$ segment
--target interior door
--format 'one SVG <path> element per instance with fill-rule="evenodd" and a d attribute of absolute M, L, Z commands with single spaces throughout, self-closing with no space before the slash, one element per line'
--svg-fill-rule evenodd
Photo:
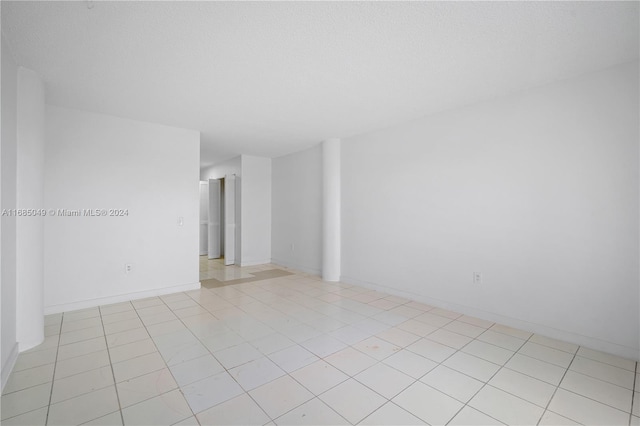
<path fill-rule="evenodd" d="M 236 242 L 235 233 L 236 224 L 235 217 L 235 200 L 236 194 L 235 175 L 227 175 L 225 179 L 224 203 L 225 211 L 224 217 L 225 223 L 224 250 L 225 254 L 225 265 L 231 265 L 235 263 L 235 246 Z"/>
<path fill-rule="evenodd" d="M 199 252 L 200 255 L 208 255 L 208 223 L 209 201 L 209 189 L 207 180 L 200 182 L 200 215 L 199 238 L 200 245 Z"/>
<path fill-rule="evenodd" d="M 219 258 L 221 256 L 220 249 L 220 179 L 209 179 L 209 203 L 208 226 L 208 258 L 211 259 Z"/>

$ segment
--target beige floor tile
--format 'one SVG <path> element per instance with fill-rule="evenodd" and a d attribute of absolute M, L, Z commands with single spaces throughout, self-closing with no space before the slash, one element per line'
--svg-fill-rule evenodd
<path fill-rule="evenodd" d="M 378 363 L 355 376 L 354 377 L 356 380 L 388 399 L 395 397 L 399 393 L 413 383 L 415 379 L 383 363 Z"/>
<path fill-rule="evenodd" d="M 512 394 L 537 405 L 542 407 L 546 407 L 556 389 L 556 387 L 547 383 L 521 373 L 503 367 L 490 381 L 489 384 L 497 388 Z"/>
<path fill-rule="evenodd" d="M 284 371 L 269 359 L 265 357 L 249 362 L 229 370 L 228 371 L 231 376 L 238 382 L 245 391 L 248 391 L 254 389 L 280 377 L 286 374 Z"/>
<path fill-rule="evenodd" d="M 426 423 L 408 412 L 392 402 L 388 402 L 386 403 L 364 419 L 359 425 L 379 426 L 388 425 L 425 425 Z"/>
<path fill-rule="evenodd" d="M 144 401 L 132 406 L 122 409 L 122 413 L 126 425 L 157 425 L 161 424 L 168 425 L 173 424 L 193 416 L 193 413 L 182 394 L 179 390 L 174 390 L 158 396 Z"/>
<path fill-rule="evenodd" d="M 408 350 L 401 350 L 381 362 L 392 367 L 416 379 L 420 378 L 438 365 L 437 363 L 422 356 L 414 353 Z"/>
<path fill-rule="evenodd" d="M 472 355 L 461 352 L 457 352 L 441 364 L 443 365 L 479 380 L 483 382 L 487 381 L 499 370 L 500 366 Z"/>
<path fill-rule="evenodd" d="M 174 377 L 179 385 L 182 386 L 198 381 L 210 376 L 224 372 L 224 367 L 211 355 L 207 355 L 177 364 L 169 367 Z"/>
<path fill-rule="evenodd" d="M 532 377 L 546 382 L 555 386 L 559 384 L 566 370 L 562 368 L 552 364 L 519 354 L 515 354 L 505 365 L 505 367 Z"/>
<path fill-rule="evenodd" d="M 55 378 L 56 380 L 102 367 L 107 366 L 111 363 L 109 357 L 107 350 L 98 351 L 60 361 L 56 363 Z"/>
<path fill-rule="evenodd" d="M 277 417 L 307 401 L 312 398 L 312 394 L 288 376 L 284 376 L 250 392 L 250 394 L 267 413 L 273 418 Z"/>
<path fill-rule="evenodd" d="M 567 368 L 575 356 L 570 353 L 538 344 L 531 342 L 527 342 L 519 349 L 518 353 L 550 363 L 559 366 L 563 368 Z"/>
<path fill-rule="evenodd" d="M 580 347 L 577 352 L 577 355 L 586 358 L 601 362 L 621 368 L 631 371 L 635 372 L 636 366 L 636 362 L 635 361 L 623 358 L 610 354 L 590 349 L 584 347 Z"/>
<path fill-rule="evenodd" d="M 482 426 L 495 425 L 499 425 L 504 424 L 497 420 L 469 406 L 466 406 L 447 424 L 453 426 L 470 426 L 475 425 Z"/>
<path fill-rule="evenodd" d="M 559 414 L 572 420 L 587 425 L 612 425 L 627 424 L 629 421 L 629 414 L 593 400 L 563 389 L 558 389 L 548 407 L 549 410 Z"/>
<path fill-rule="evenodd" d="M 571 370 L 623 387 L 627 389 L 633 390 L 635 376 L 634 372 L 605 363 L 578 356 L 576 356 L 570 367 Z"/>
<path fill-rule="evenodd" d="M 138 377 L 123 381 L 117 384 L 118 396 L 122 408 L 127 407 L 168 392 L 177 388 L 178 386 L 171 373 L 168 369 L 164 368 Z"/>
<path fill-rule="evenodd" d="M 44 407 L 39 409 L 35 410 L 7 419 L 2 420 L 2 426 L 43 426 L 46 424 L 46 420 L 48 409 L 48 407 Z"/>
<path fill-rule="evenodd" d="M 110 357 L 113 364 L 151 353 L 157 352 L 157 349 L 152 339 L 146 339 L 110 348 L 109 350 Z"/>
<path fill-rule="evenodd" d="M 356 375 L 358 373 L 375 364 L 376 360 L 365 354 L 350 347 L 329 356 L 324 359 L 326 361 L 346 374 L 350 376 Z"/>
<path fill-rule="evenodd" d="M 53 380 L 55 364 L 48 364 L 19 371 L 15 371 L 11 373 L 3 391 L 3 393 L 9 393 L 14 392 L 38 385 L 50 382 Z"/>
<path fill-rule="evenodd" d="M 347 380 L 349 377 L 341 371 L 321 359 L 289 374 L 316 396 L 339 384 Z"/>
<path fill-rule="evenodd" d="M 323 393 L 319 397 L 322 401 L 351 423 L 356 424 L 362 420 L 385 403 L 386 399 L 354 379 L 350 379 Z"/>
<path fill-rule="evenodd" d="M 463 407 L 462 403 L 427 385 L 420 382 L 416 382 L 393 399 L 392 402 L 411 413 L 422 420 L 430 424 L 445 424 L 454 417 L 459 410 Z"/>
<path fill-rule="evenodd" d="M 114 381 L 111 366 L 108 365 L 103 367 L 74 375 L 68 377 L 55 380 L 53 384 L 51 403 L 56 403 L 79 396 L 83 394 L 114 385 Z"/>
<path fill-rule="evenodd" d="M 196 416 L 201 425 L 211 425 L 215 424 L 226 425 L 237 425 L 241 426 L 252 425 L 262 425 L 268 423 L 270 419 L 262 409 L 245 393 L 240 395 L 201 412 Z"/>
<path fill-rule="evenodd" d="M 50 395 L 52 383 L 47 383 L 40 385 L 30 387 L 23 390 L 3 395 L 0 400 L 1 404 L 0 412 L 2 422 L 6 419 L 20 415 L 46 406 L 49 404 Z"/>
<path fill-rule="evenodd" d="M 311 426 L 322 425 L 351 425 L 348 421 L 337 413 L 318 398 L 315 398 L 297 407 L 275 420 L 276 424 L 281 425 L 290 425 L 294 426 L 301 425 L 307 425 Z"/>
<path fill-rule="evenodd" d="M 561 382 L 560 387 L 578 394 L 598 401 L 623 411 L 627 412 L 631 412 L 632 400 L 632 391 L 628 389 L 569 370 Z"/>
<path fill-rule="evenodd" d="M 440 365 L 421 378 L 420 381 L 466 404 L 481 388 L 485 384 L 473 378 L 442 365 Z"/>
<path fill-rule="evenodd" d="M 380 361 L 388 357 L 401 350 L 402 348 L 391 343 L 376 337 L 371 337 L 354 345 L 352 347 L 371 357 Z"/>
<path fill-rule="evenodd" d="M 456 352 L 456 349 L 424 338 L 419 340 L 406 348 L 408 350 L 429 359 L 438 363 L 442 362 Z"/>
<path fill-rule="evenodd" d="M 526 425 L 537 424 L 544 412 L 544 408 L 540 407 L 494 387 L 487 385 L 468 403 L 469 406 L 506 424 L 521 425 Z"/>
<path fill-rule="evenodd" d="M 103 335 L 99 337 L 59 347 L 57 354 L 57 360 L 58 362 L 79 356 L 101 351 L 107 349 L 106 341 Z"/>
<path fill-rule="evenodd" d="M 165 368 L 166 364 L 158 352 L 152 353 L 113 364 L 113 372 L 117 383 L 155 371 Z"/>
<path fill-rule="evenodd" d="M 110 386 L 105 388 L 88 393 L 51 405 L 48 417 L 48 425 L 72 425 L 84 423 L 97 418 L 102 417 L 119 409 L 115 386 Z"/>
<path fill-rule="evenodd" d="M 575 354 L 579 347 L 578 345 L 539 335 L 535 334 L 528 341 L 549 347 L 567 352 L 573 354 Z"/>
<path fill-rule="evenodd" d="M 474 340 L 461 349 L 461 351 L 475 356 L 499 365 L 504 365 L 514 354 L 514 352 L 479 340 Z"/>
<path fill-rule="evenodd" d="M 41 366 L 48 364 L 54 363 L 56 360 L 57 348 L 52 348 L 28 353 L 22 353 L 19 355 L 15 365 L 12 372 L 17 372 L 23 370 Z"/>

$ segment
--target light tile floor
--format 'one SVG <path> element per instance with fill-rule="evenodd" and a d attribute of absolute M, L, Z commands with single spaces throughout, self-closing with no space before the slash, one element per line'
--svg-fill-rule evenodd
<path fill-rule="evenodd" d="M 2 425 L 91 425 L 326 424 L 396 425 L 401 424 L 525 424 L 556 425 L 561 424 L 640 425 L 640 379 L 636 362 L 356 286 L 323 282 L 317 277 L 296 273 L 287 276 L 188 292 L 47 316 L 45 343 L 20 355 L 2 396 Z M 252 272 L 279 268 L 271 264 L 248 268 L 226 267 L 204 258 L 201 262 L 202 279 L 233 280 L 252 277 Z"/>

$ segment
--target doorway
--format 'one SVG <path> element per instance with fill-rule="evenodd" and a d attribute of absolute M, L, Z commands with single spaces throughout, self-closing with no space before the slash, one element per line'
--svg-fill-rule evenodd
<path fill-rule="evenodd" d="M 236 236 L 239 230 L 237 226 L 239 213 L 237 191 L 239 184 L 239 179 L 234 175 L 227 175 L 223 178 L 200 181 L 200 255 L 205 256 L 209 259 L 222 259 L 225 265 L 234 265 L 239 257 L 235 254 L 239 252 L 239 240 Z"/>

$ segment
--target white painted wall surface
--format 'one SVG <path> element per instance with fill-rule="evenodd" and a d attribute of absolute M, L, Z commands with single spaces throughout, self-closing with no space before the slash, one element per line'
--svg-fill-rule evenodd
<path fill-rule="evenodd" d="M 340 171 L 341 167 L 341 139 L 333 138 L 322 141 L 323 193 L 323 238 L 322 261 L 322 278 L 326 281 L 336 282 L 340 281 L 341 269 L 341 179 Z"/>
<path fill-rule="evenodd" d="M 0 204 L 1 209 L 16 209 L 16 201 L 17 124 L 17 66 L 10 53 L 3 36 L 1 48 L 1 82 L 0 86 L 1 102 L 1 112 L 0 169 L 1 173 Z M 1 361 L 1 386 L 4 387 L 18 355 L 18 348 L 16 334 L 16 218 L 12 216 L 2 216 L 0 226 L 0 237 L 1 245 L 0 249 L 1 311 L 1 339 L 0 343 Z"/>
<path fill-rule="evenodd" d="M 342 165 L 342 281 L 370 285 L 460 311 L 503 322 L 628 357 L 638 357 L 639 148 L 638 62 L 447 112 L 391 128 L 343 140 Z M 472 272 L 483 272 L 483 284 L 472 284 Z"/>
<path fill-rule="evenodd" d="M 235 174 L 240 177 L 242 170 L 241 162 L 241 158 L 242 157 L 238 156 L 231 159 L 212 166 L 201 169 L 200 174 L 200 178 L 202 181 L 206 181 L 209 179 L 220 179 L 225 177 L 225 175 L 230 175 Z"/>
<path fill-rule="evenodd" d="M 198 288 L 199 158 L 199 132 L 47 105 L 46 126 L 45 205 L 51 209 L 128 209 L 129 215 L 125 217 L 47 217 L 45 221 L 45 308 L 47 313 L 159 294 Z M 127 262 L 134 268 L 129 274 L 124 273 Z M 183 217 L 184 225 L 178 226 L 178 217 Z"/>
<path fill-rule="evenodd" d="M 272 167 L 270 158 L 241 155 L 241 162 L 242 174 L 240 182 L 240 205 L 241 265 L 244 266 L 271 263 L 271 191 Z"/>
<path fill-rule="evenodd" d="M 45 91 L 44 84 L 38 75 L 33 71 L 20 67 L 18 71 L 17 138 L 18 143 L 17 156 L 17 205 L 19 209 L 44 209 L 45 104 Z M 20 352 L 38 346 L 44 339 L 44 216 L 18 216 L 16 223 L 16 254 L 17 258 L 16 271 L 17 293 L 17 337 Z"/>
<path fill-rule="evenodd" d="M 317 275 L 321 274 L 322 260 L 322 156 L 321 144 L 309 149 L 273 159 L 272 168 L 272 261 L 277 264 L 293 268 Z"/>

